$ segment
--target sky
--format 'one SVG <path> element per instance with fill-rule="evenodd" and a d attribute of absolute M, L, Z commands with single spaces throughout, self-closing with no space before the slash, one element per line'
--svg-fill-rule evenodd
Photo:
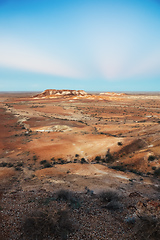
<path fill-rule="evenodd" d="M 0 0 L 0 91 L 42 91 L 46 89 L 82 89 L 88 91 L 160 91 L 160 0 L 22 0 Z"/>

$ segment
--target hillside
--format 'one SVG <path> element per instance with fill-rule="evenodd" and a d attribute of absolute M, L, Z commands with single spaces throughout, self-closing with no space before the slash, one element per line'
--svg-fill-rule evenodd
<path fill-rule="evenodd" d="M 0 213 L 1 231 L 0 240 L 14 240 L 21 239 L 25 240 L 68 239 L 118 239 L 122 240 L 127 239 L 147 239 L 148 235 L 151 239 L 159 239 L 160 233 L 159 225 L 160 211 L 160 196 L 159 192 L 160 186 L 160 100 L 159 96 L 143 95 L 128 95 L 119 96 L 112 94 L 112 96 L 90 95 L 72 90 L 47 90 L 33 97 L 25 94 L 0 94 Z"/>

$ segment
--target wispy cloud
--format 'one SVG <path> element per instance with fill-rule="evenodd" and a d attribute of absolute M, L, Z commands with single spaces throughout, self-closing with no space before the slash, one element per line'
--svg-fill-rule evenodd
<path fill-rule="evenodd" d="M 35 48 L 28 46 L 17 41 L 12 43 L 9 41 L 4 41 L 0 40 L 0 66 L 5 67 L 13 68 L 28 71 L 42 73 L 61 76 L 74 78 L 81 77 L 81 75 L 79 71 L 75 68 L 74 64 L 72 65 L 71 63 L 63 62 L 63 60 L 48 56 L 42 52 L 40 51 L 36 51 Z"/>
<path fill-rule="evenodd" d="M 154 76 L 160 75 L 160 47 L 159 45 L 156 49 L 152 50 L 152 52 L 147 54 L 147 56 L 136 63 L 131 72 L 131 75 L 134 76 L 142 76 L 144 77 L 151 76 L 155 77 Z"/>

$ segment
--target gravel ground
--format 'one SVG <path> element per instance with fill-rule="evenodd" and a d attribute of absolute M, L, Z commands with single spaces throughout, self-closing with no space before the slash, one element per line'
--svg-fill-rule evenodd
<path fill-rule="evenodd" d="M 60 198 L 57 197 L 59 193 L 57 191 L 53 192 L 38 188 L 33 190 L 25 191 L 19 188 L 4 192 L 1 202 L 2 228 L 3 240 L 13 240 L 52 239 L 72 239 L 76 240 L 85 239 L 94 239 L 98 240 L 103 239 L 112 239 L 116 240 L 138 239 L 135 233 L 135 225 L 134 221 L 127 222 L 126 219 L 130 219 L 135 216 L 137 203 L 144 198 L 137 194 L 133 194 L 129 196 L 124 196 L 119 192 L 120 196 L 119 200 L 111 200 L 115 204 L 108 205 L 108 202 L 103 202 L 99 195 L 94 193 L 88 189 L 82 193 L 70 192 L 64 192 Z M 54 232 L 48 233 L 46 229 L 46 234 L 33 238 L 34 227 L 27 237 L 25 234 L 24 224 L 27 219 L 36 213 L 44 213 L 52 219 L 57 221 L 56 215 L 57 216 L 58 211 L 67 212 L 67 215 L 63 215 L 63 223 L 60 227 L 60 232 L 56 236 Z M 43 226 L 39 225 L 40 233 Z"/>

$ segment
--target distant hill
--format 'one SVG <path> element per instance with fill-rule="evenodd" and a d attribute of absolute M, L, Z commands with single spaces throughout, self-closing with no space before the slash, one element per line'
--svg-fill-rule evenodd
<path fill-rule="evenodd" d="M 126 94 L 125 93 L 121 93 L 109 92 L 103 92 L 105 93 L 100 93 L 100 95 L 111 96 L 125 96 Z"/>
<path fill-rule="evenodd" d="M 83 90 L 60 90 L 52 89 L 48 89 L 46 90 L 41 93 L 34 96 L 35 97 L 42 98 L 46 97 L 59 96 L 84 96 L 88 94 Z"/>

